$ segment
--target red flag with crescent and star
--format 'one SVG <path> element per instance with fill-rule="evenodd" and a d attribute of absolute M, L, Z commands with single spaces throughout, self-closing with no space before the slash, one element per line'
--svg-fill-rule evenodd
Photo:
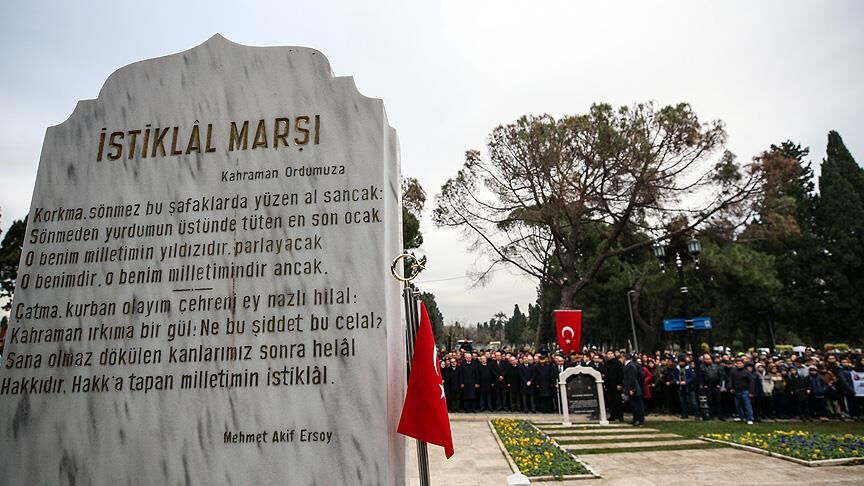
<path fill-rule="evenodd" d="M 566 354 L 573 352 L 579 352 L 581 347 L 581 334 L 582 310 L 554 310 L 556 325 L 557 342 L 562 351 Z"/>
<path fill-rule="evenodd" d="M 445 454 L 448 459 L 454 454 L 449 418 L 441 373 L 430 320 L 425 305 L 421 300 L 420 305 L 421 319 L 415 343 L 414 355 L 412 359 L 407 391 L 397 432 L 424 442 L 441 446 L 445 449 Z"/>

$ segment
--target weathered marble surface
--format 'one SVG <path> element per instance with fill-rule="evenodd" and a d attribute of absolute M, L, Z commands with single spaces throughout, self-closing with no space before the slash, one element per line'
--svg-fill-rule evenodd
<path fill-rule="evenodd" d="M 84 327 L 105 323 L 135 324 L 136 334 L 142 321 L 169 323 L 188 318 L 197 324 L 204 316 L 224 322 L 227 317 L 250 320 L 266 315 L 330 314 L 331 329 L 319 333 L 305 332 L 273 336 L 245 334 L 203 338 L 199 334 L 169 342 L 164 339 L 30 344 L 7 343 L 7 353 L 50 352 L 66 348 L 97 353 L 106 347 L 140 347 L 165 349 L 161 366 L 131 365 L 120 369 L 100 366 L 80 367 L 0 370 L 0 377 L 55 376 L 71 381 L 77 375 L 146 373 L 155 374 L 194 370 L 259 370 L 285 365 L 328 365 L 328 385 L 189 390 L 166 391 L 0 395 L 0 484 L 190 484 L 399 485 L 404 483 L 404 440 L 395 433 L 404 385 L 404 347 L 398 283 L 389 275 L 389 262 L 400 250 L 399 169 L 397 134 L 388 124 L 382 101 L 360 95 L 351 77 L 334 77 L 326 57 L 316 50 L 300 47 L 252 47 L 235 44 L 217 35 L 191 50 L 122 67 L 108 78 L 97 99 L 81 101 L 67 121 L 47 130 L 31 208 L 82 207 L 153 200 L 168 201 L 203 195 L 248 194 L 251 208 L 220 212 L 127 218 L 124 222 L 167 222 L 190 217 L 238 217 L 253 214 L 253 194 L 374 186 L 381 188 L 381 200 L 352 203 L 271 208 L 257 214 L 282 215 L 378 208 L 384 222 L 375 224 L 293 228 L 256 233 L 203 235 L 77 243 L 73 245 L 25 245 L 24 252 L 69 248 L 197 242 L 321 235 L 325 250 L 278 255 L 226 256 L 155 263 L 132 262 L 42 267 L 43 273 L 77 272 L 85 268 L 97 272 L 175 267 L 183 263 L 269 262 L 320 257 L 327 275 L 203 281 L 192 284 L 162 283 L 51 289 L 18 289 L 15 305 L 172 298 L 172 312 L 149 317 L 118 315 L 112 318 L 15 319 L 11 328 Z M 202 127 L 213 123 L 216 152 L 162 157 L 95 161 L 100 131 L 180 126 L 188 131 L 197 119 Z M 357 300 L 353 304 L 251 311 L 179 313 L 178 296 L 260 295 L 264 302 L 268 293 L 305 290 L 349 286 Z M 320 144 L 227 152 L 229 122 L 250 120 L 250 144 L 257 120 L 321 114 Z M 256 355 L 262 343 L 291 343 L 306 342 L 306 359 L 177 365 L 168 363 L 167 346 L 253 345 Z M 224 444 L 224 432 L 257 432 L 304 428 L 334 433 L 331 444 Z M 314 338 L 356 338 L 356 358 L 311 358 Z M 332 315 L 373 311 L 384 318 L 381 329 L 342 332 L 333 328 Z M 227 183 L 219 181 L 222 170 L 279 169 L 279 179 Z M 285 178 L 284 167 L 314 167 L 344 163 L 346 175 Z M 31 219 L 27 230 L 111 226 L 120 220 L 36 223 Z M 173 292 L 190 284 L 214 290 Z M 38 264 L 20 271 L 39 272 Z"/>

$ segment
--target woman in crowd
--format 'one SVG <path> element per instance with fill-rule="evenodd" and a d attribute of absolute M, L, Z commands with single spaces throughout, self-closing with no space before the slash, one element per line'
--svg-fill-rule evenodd
<path fill-rule="evenodd" d="M 787 392 L 787 370 L 780 371 L 776 365 L 772 365 L 769 372 L 772 385 L 772 396 L 774 412 L 777 419 L 789 419 L 789 412 Z"/>
<path fill-rule="evenodd" d="M 758 399 L 757 407 L 760 413 L 760 419 L 775 419 L 775 414 L 773 404 L 773 400 L 772 393 L 775 386 L 770 374 L 765 369 L 764 364 L 760 363 L 756 367 L 756 371 L 758 378 L 761 382 L 761 395 Z"/>

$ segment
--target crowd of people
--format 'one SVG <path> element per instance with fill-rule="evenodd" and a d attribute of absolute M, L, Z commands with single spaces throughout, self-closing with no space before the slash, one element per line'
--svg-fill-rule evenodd
<path fill-rule="evenodd" d="M 678 415 L 683 418 L 700 417 L 704 420 L 741 420 L 751 424 L 756 421 L 781 419 L 814 420 L 864 420 L 864 396 L 856 396 L 852 371 L 864 373 L 864 356 L 854 353 L 818 352 L 808 347 L 804 354 L 708 353 L 698 356 L 695 364 L 692 355 L 658 351 L 652 354 L 586 349 L 581 353 L 570 354 L 501 350 L 468 350 L 440 351 L 440 364 L 449 412 L 491 412 L 556 413 L 560 411 L 558 377 L 568 367 L 581 366 L 594 368 L 602 374 L 609 420 L 623 420 L 625 409 L 634 412 L 634 424 L 644 423 L 644 414 L 662 413 Z"/>

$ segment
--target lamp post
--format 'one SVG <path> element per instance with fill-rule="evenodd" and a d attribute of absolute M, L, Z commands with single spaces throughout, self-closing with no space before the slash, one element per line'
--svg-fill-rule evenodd
<path fill-rule="evenodd" d="M 632 294 L 636 292 L 635 290 L 629 290 L 627 293 L 629 314 L 630 318 L 632 334 L 633 334 L 633 351 L 638 353 L 639 349 L 634 318 L 632 306 Z"/>
<path fill-rule="evenodd" d="M 694 328 L 694 322 L 690 314 L 689 295 L 689 290 L 685 282 L 684 269 L 686 262 L 681 256 L 681 251 L 675 251 L 674 262 L 676 268 L 682 300 L 682 315 L 686 323 L 686 330 L 693 358 L 693 363 L 697 387 L 698 404 L 704 419 L 707 408 L 707 398 L 701 394 L 702 373 L 700 362 L 701 351 Z M 701 251 L 701 243 L 695 237 L 687 242 L 687 252 L 690 257 L 687 261 L 692 262 L 697 270 L 699 269 L 699 255 Z M 665 272 L 664 263 L 672 255 L 667 255 L 667 246 L 657 242 L 653 247 L 654 256 L 660 261 L 661 267 Z"/>

